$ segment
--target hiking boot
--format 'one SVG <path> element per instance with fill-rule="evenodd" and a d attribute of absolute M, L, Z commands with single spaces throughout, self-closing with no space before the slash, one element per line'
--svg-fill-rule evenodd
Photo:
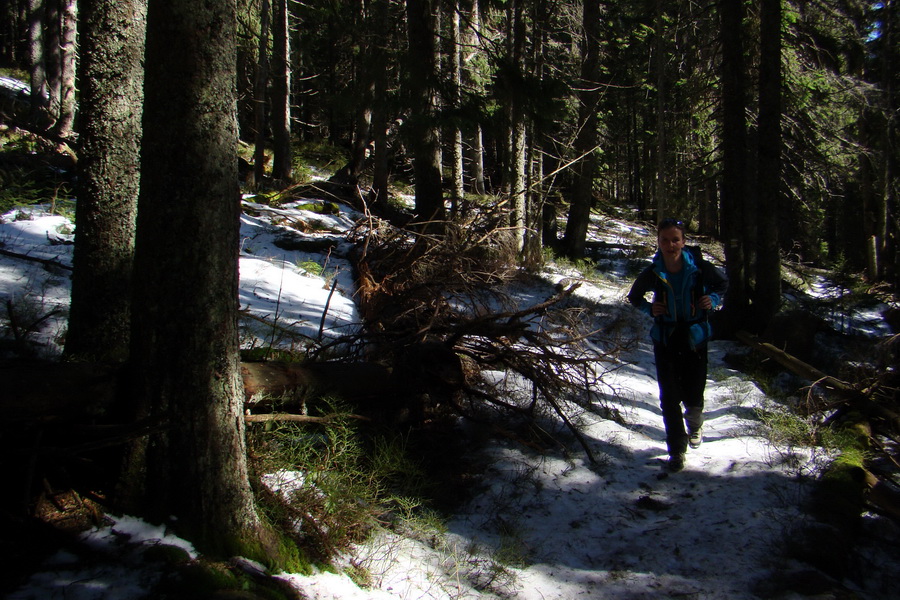
<path fill-rule="evenodd" d="M 678 472 L 684 469 L 685 463 L 685 453 L 678 453 L 670 456 L 666 466 L 670 472 Z"/>
<path fill-rule="evenodd" d="M 702 427 L 701 427 L 689 433 L 689 446 L 693 449 L 699 448 L 703 440 Z"/>

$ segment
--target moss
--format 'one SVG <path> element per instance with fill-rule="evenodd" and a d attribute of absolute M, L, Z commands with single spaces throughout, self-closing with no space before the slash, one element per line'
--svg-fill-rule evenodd
<path fill-rule="evenodd" d="M 157 562 L 167 564 L 175 564 L 186 563 L 191 560 L 189 553 L 185 549 L 173 545 L 161 544 L 150 547 L 146 550 L 143 555 L 146 560 L 153 562 Z"/>
<path fill-rule="evenodd" d="M 252 576 L 237 569 L 226 563 L 203 560 L 195 560 L 172 571 L 157 586 L 152 597 L 162 597 L 171 599 L 220 598 L 250 598 L 268 600 L 287 600 L 293 596 L 284 588 L 290 585 L 275 578 L 256 576 Z"/>
<path fill-rule="evenodd" d="M 340 214 L 340 209 L 338 204 L 334 202 L 325 201 L 323 202 L 309 202 L 295 206 L 296 209 L 304 210 L 321 214 L 328 214 L 335 215 Z"/>
<path fill-rule="evenodd" d="M 841 453 L 826 469 L 813 495 L 814 507 L 825 520 L 841 528 L 854 529 L 865 507 L 865 491 L 857 473 L 864 469 L 865 455 L 862 451 L 850 448 Z"/>
<path fill-rule="evenodd" d="M 227 546 L 231 549 L 230 555 L 241 556 L 265 565 L 272 572 L 285 572 L 301 574 L 311 574 L 313 569 L 296 544 L 285 534 L 268 525 L 264 524 L 260 535 L 251 539 L 243 538 L 235 540 Z"/>
<path fill-rule="evenodd" d="M 201 560 L 197 560 L 181 567 L 158 586 L 157 592 L 166 595 L 176 594 L 180 596 L 207 597 L 210 593 L 221 590 L 243 590 L 242 578 L 236 574 L 225 564 Z"/>

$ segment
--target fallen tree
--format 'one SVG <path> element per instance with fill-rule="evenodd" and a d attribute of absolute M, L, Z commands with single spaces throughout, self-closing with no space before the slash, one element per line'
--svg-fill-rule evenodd
<path fill-rule="evenodd" d="M 848 440 L 841 456 L 830 464 L 822 474 L 818 505 L 822 511 L 843 526 L 850 526 L 867 505 L 895 519 L 900 520 L 900 488 L 890 479 L 900 468 L 896 457 L 879 438 L 885 438 L 897 443 L 900 436 L 900 414 L 897 410 L 896 397 L 897 390 L 879 378 L 861 382 L 855 385 L 832 376 L 745 331 L 737 332 L 738 339 L 800 377 L 810 381 L 809 390 L 822 389 L 827 395 L 826 402 L 808 403 L 824 415 L 823 424 L 843 431 Z M 888 467 L 882 467 L 879 474 L 870 466 L 879 456 Z M 888 345 L 897 344 L 896 336 L 887 341 Z M 891 370 L 881 370 L 883 377 Z"/>
<path fill-rule="evenodd" d="M 398 381 L 415 382 L 413 389 L 428 390 L 427 394 L 405 395 L 406 409 L 420 417 L 437 405 L 471 419 L 490 420 L 493 413 L 508 432 L 510 422 L 522 421 L 534 431 L 541 431 L 540 420 L 547 413 L 555 414 L 593 462 L 594 455 L 573 417 L 578 405 L 590 403 L 605 369 L 616 363 L 614 356 L 628 343 L 608 333 L 616 328 L 603 321 L 605 310 L 574 298 L 579 282 L 564 280 L 554 286 L 536 279 L 521 269 L 515 242 L 501 214 L 481 206 L 458 211 L 470 217 L 442 224 L 439 237 L 419 231 L 414 224 L 404 230 L 374 218 L 362 222 L 349 237 L 359 250 L 353 258 L 356 271 L 358 307 L 367 325 L 354 344 L 389 359 Z M 528 303 L 517 296 L 523 284 L 533 291 L 543 284 L 547 294 Z M 560 443 L 542 431 L 543 442 Z M 504 386 L 511 379 L 518 383 Z"/>
<path fill-rule="evenodd" d="M 813 366 L 768 343 L 745 331 L 740 331 L 735 335 L 739 340 L 777 362 L 791 372 L 811 382 L 810 390 L 818 388 L 826 390 L 833 399 L 819 409 L 834 411 L 829 420 L 835 422 L 851 411 L 860 413 L 877 425 L 874 430 L 896 442 L 900 439 L 900 414 L 897 410 L 893 387 L 878 379 L 863 382 L 855 385 L 826 374 Z M 895 338 L 888 343 L 897 343 Z"/>
<path fill-rule="evenodd" d="M 4 382 L 4 396 L 2 406 L 7 424 L 27 421 L 46 423 L 57 421 L 73 424 L 79 421 L 94 421 L 114 409 L 117 389 L 125 372 L 120 367 L 102 364 L 16 360 L 0 364 L 0 377 Z M 391 371 L 387 366 L 371 363 L 241 362 L 241 373 L 245 388 L 246 404 L 251 410 L 270 408 L 278 399 L 279 406 L 300 406 L 304 397 L 335 395 L 349 400 L 362 402 L 394 391 Z"/>

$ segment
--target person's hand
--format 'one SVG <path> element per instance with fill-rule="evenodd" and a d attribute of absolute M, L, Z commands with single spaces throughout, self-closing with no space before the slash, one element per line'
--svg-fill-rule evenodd
<path fill-rule="evenodd" d="M 665 314 L 667 308 L 665 302 L 654 301 L 651 306 L 651 314 L 655 317 L 657 317 Z"/>
<path fill-rule="evenodd" d="M 713 306 L 711 297 L 708 295 L 703 295 L 698 300 L 698 305 L 700 309 L 707 310 L 711 310 Z"/>

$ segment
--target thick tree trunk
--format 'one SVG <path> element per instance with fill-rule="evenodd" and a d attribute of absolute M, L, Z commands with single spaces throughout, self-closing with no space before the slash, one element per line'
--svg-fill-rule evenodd
<path fill-rule="evenodd" d="M 669 176 L 667 165 L 667 151 L 666 88 L 667 84 L 666 63 L 668 55 L 666 51 L 665 39 L 666 27 L 666 0 L 656 0 L 655 7 L 656 16 L 655 49 L 653 64 L 656 80 L 656 169 L 654 183 L 654 192 L 656 208 L 656 223 L 660 222 L 663 218 L 678 216 L 670 213 L 672 206 L 672 200 L 669 196 L 668 182 Z"/>
<path fill-rule="evenodd" d="M 779 238 L 781 195 L 781 50 L 781 0 L 761 0 L 761 51 L 759 84 L 760 92 L 758 180 L 759 205 L 758 212 L 758 240 L 754 315 L 760 327 L 764 327 L 779 310 L 781 303 L 781 268 Z"/>
<path fill-rule="evenodd" d="M 435 19 L 435 0 L 407 0 L 407 19 L 409 43 L 409 67 L 413 101 L 413 110 L 409 121 L 411 146 L 413 150 L 415 185 L 415 210 L 417 219 L 426 223 L 425 229 L 429 231 L 443 231 L 444 211 L 442 185 L 440 135 L 437 120 L 437 89 L 439 60 Z"/>
<path fill-rule="evenodd" d="M 208 554 L 230 556 L 236 553 L 266 561 L 269 536 L 257 514 L 248 474 L 238 340 L 238 262 L 240 207 L 236 154 L 236 9 L 233 1 L 150 0 L 148 14 L 142 179 L 138 218 L 130 378 L 137 417 L 147 417 L 166 426 L 133 451 L 123 488 L 145 516 L 155 521 L 174 521 L 176 529 Z"/>
<path fill-rule="evenodd" d="M 289 182 L 292 176 L 292 155 L 290 109 L 291 72 L 290 53 L 290 13 L 288 9 L 288 0 L 273 0 L 273 46 L 272 69 L 272 113 L 273 147 L 272 175 L 273 179 Z"/>
<path fill-rule="evenodd" d="M 70 358 L 115 362 L 126 360 L 129 348 L 131 287 L 135 237 L 135 227 L 140 176 L 141 115 L 143 99 L 143 67 L 146 15 L 146 0 L 87 0 L 82 3 L 81 119 L 78 191 L 73 278 L 69 322 L 65 353 Z"/>
<path fill-rule="evenodd" d="M 452 104 L 451 109 L 458 110 L 460 106 L 462 80 L 460 5 L 459 0 L 453 0 L 448 3 L 451 24 L 447 52 L 450 57 L 449 63 L 452 92 Z M 456 214 L 460 202 L 464 196 L 464 188 L 463 139 L 462 132 L 458 119 L 451 125 L 451 192 L 450 196 L 452 212 Z"/>
<path fill-rule="evenodd" d="M 265 175 L 265 166 L 267 161 L 265 152 L 268 124 L 266 120 L 267 92 L 269 75 L 268 42 L 270 22 L 269 0 L 261 0 L 260 19 L 260 34 L 254 88 L 254 125 L 255 129 L 254 148 L 254 166 L 253 177 L 255 186 L 261 186 Z"/>
<path fill-rule="evenodd" d="M 386 47 L 389 42 L 379 35 L 371 49 L 371 63 L 375 77 L 375 86 L 372 117 L 373 159 L 374 166 L 372 188 L 369 200 L 380 214 L 386 214 L 388 210 L 390 167 L 393 150 L 389 134 L 391 115 L 389 108 L 388 88 L 390 65 Z M 390 21 L 387 3 L 377 3 L 374 8 L 373 23 L 377 30 L 388 30 Z"/>
<path fill-rule="evenodd" d="M 473 59 L 480 53 L 481 33 L 481 21 L 478 0 L 466 0 L 465 12 L 468 17 L 465 21 L 466 26 L 461 33 L 463 45 L 466 49 L 465 56 L 461 60 L 462 77 L 466 86 L 471 89 L 476 89 L 478 85 L 478 75 L 474 66 L 476 63 Z M 480 122 L 475 122 L 471 136 L 470 167 L 471 189 L 475 194 L 482 195 L 486 194 L 484 168 L 484 148 L 482 126 Z"/>
<path fill-rule="evenodd" d="M 43 35 L 43 52 L 46 80 L 48 114 L 52 117 L 54 129 L 59 116 L 61 92 L 61 58 L 60 54 L 61 42 L 60 0 L 44 0 L 45 8 Z"/>
<path fill-rule="evenodd" d="M 389 142 L 386 103 L 387 74 L 383 71 L 386 67 L 384 53 L 379 51 L 377 55 L 376 67 L 378 71 L 376 78 L 375 106 L 373 116 L 374 171 L 373 175 L 372 192 L 369 200 L 380 214 L 385 214 L 388 208 L 390 169 L 391 147 Z"/>
<path fill-rule="evenodd" d="M 61 24 L 62 28 L 61 39 L 61 78 L 59 119 L 56 124 L 56 135 L 62 138 L 67 138 L 71 136 L 75 120 L 76 106 L 76 96 L 77 40 L 78 4 L 77 0 L 63 0 L 63 10 Z"/>
<path fill-rule="evenodd" d="M 723 125 L 722 130 L 723 163 L 721 213 L 721 230 L 723 238 L 729 284 L 724 307 L 725 330 L 734 331 L 745 322 L 749 304 L 745 283 L 745 264 L 743 230 L 743 206 L 747 183 L 746 178 L 747 148 L 745 71 L 742 38 L 743 9 L 741 0 L 722 0 L 721 5 L 721 24 L 720 37 L 722 45 L 721 81 Z"/>
<path fill-rule="evenodd" d="M 350 160 L 346 166 L 338 172 L 331 180 L 356 186 L 364 169 L 370 143 L 373 137 L 372 133 L 373 119 L 373 105 L 375 98 L 376 75 L 368 64 L 360 69 L 364 74 L 360 77 L 359 92 L 360 104 L 357 109 Z"/>
<path fill-rule="evenodd" d="M 524 80 L 525 70 L 524 51 L 526 40 L 525 8 L 523 0 L 512 0 L 507 9 L 511 33 L 508 41 L 511 65 L 514 70 L 513 79 L 510 83 L 508 106 L 509 130 L 509 149 L 506 167 L 511 209 L 510 222 L 517 250 L 520 256 L 524 249 L 527 212 L 526 166 L 526 119 L 521 99 L 515 92 L 515 81 Z"/>
<path fill-rule="evenodd" d="M 45 23 L 45 5 L 44 0 L 28 0 L 28 54 L 30 77 L 32 122 L 38 127 L 45 127 L 50 124 L 41 122 L 45 117 L 45 110 L 47 106 L 47 91 L 46 68 L 44 50 L 43 28 Z"/>
<path fill-rule="evenodd" d="M 513 110 L 513 116 L 511 142 L 511 174 L 510 178 L 512 211 L 510 224 L 514 232 L 517 251 L 521 255 L 525 246 L 526 228 L 528 209 L 528 199 L 526 179 L 526 129 L 525 118 L 520 110 Z"/>
<path fill-rule="evenodd" d="M 593 186 L 596 169 L 596 159 L 594 154 L 597 144 L 597 106 L 599 99 L 598 77 L 600 33 L 600 0 L 585 0 L 583 6 L 582 31 L 583 29 L 581 76 L 579 97 L 579 129 L 575 144 L 578 161 L 575 168 L 575 186 L 565 233 L 564 244 L 566 254 L 573 258 L 583 258 L 586 238 L 593 201 Z"/>

